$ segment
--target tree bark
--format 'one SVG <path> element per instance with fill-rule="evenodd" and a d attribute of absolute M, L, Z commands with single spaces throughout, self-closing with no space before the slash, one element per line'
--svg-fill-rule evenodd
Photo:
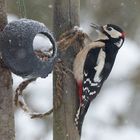
<path fill-rule="evenodd" d="M 80 138 L 75 126 L 74 121 L 75 116 L 77 108 L 77 103 L 78 101 L 76 91 L 76 84 L 73 76 L 70 72 L 65 75 L 64 76 L 63 69 L 61 65 L 62 64 L 56 64 L 53 75 L 53 87 L 54 97 L 58 94 L 60 94 L 58 92 L 63 95 L 61 107 L 60 108 L 56 110 L 54 108 L 53 121 L 53 140 L 79 140 Z M 66 31 L 67 31 L 77 25 L 79 25 L 79 16 L 80 4 L 80 0 L 54 0 L 54 22 L 53 27 L 56 38 L 58 40 L 60 35 Z M 58 49 L 60 58 L 64 64 L 65 67 L 72 70 L 74 58 L 76 54 L 76 50 L 73 48 L 76 48 L 76 44 L 75 42 L 68 50 L 64 52 L 61 52 L 58 47 Z M 54 98 L 54 105 L 56 101 L 56 98 Z"/>
<path fill-rule="evenodd" d="M 12 80 L 10 71 L 6 68 L 4 66 L 1 59 L 0 64 L 0 139 L 3 140 L 13 140 L 14 138 L 15 133 L 14 128 L 14 116 L 13 103 L 12 86 Z M 1 32 L 7 23 L 6 8 L 5 4 L 5 0 L 0 0 L 0 30 Z"/>

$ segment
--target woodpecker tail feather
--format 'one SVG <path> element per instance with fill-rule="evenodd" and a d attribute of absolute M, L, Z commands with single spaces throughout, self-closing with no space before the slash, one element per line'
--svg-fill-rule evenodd
<path fill-rule="evenodd" d="M 81 136 L 82 126 L 84 119 L 85 116 L 90 104 L 90 100 L 83 100 L 79 107 L 79 108 L 76 115 L 75 122 L 77 128 L 79 132 L 80 137 Z"/>

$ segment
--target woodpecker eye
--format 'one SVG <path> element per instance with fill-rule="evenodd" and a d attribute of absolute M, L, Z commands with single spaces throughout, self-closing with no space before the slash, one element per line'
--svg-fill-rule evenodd
<path fill-rule="evenodd" d="M 107 30 L 110 31 L 113 29 L 111 27 L 107 27 Z"/>

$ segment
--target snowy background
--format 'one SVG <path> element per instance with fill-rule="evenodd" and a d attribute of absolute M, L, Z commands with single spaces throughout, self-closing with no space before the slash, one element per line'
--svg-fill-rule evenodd
<path fill-rule="evenodd" d="M 93 22 L 101 24 L 112 23 L 119 25 L 126 31 L 127 37 L 123 46 L 120 50 L 117 56 L 116 61 L 111 74 L 108 79 L 105 83 L 99 95 L 92 103 L 86 116 L 83 127 L 82 140 L 133 140 L 140 140 L 140 122 L 139 118 L 140 114 L 140 92 L 139 94 L 140 86 L 140 46 L 139 48 L 140 20 L 139 16 L 140 8 L 140 0 L 120 0 L 116 1 L 106 0 L 107 1 L 101 0 L 81 0 L 81 18 L 80 16 L 81 23 L 81 27 L 94 38 L 94 31 L 92 31 L 89 25 Z M 30 117 L 20 109 L 15 109 L 16 140 L 53 140 L 52 131 L 52 115 L 46 119 L 30 119 Z M 25 98 L 27 102 L 33 110 L 40 112 L 44 112 L 48 110 L 52 107 L 52 73 L 45 79 L 39 79 L 28 86 L 25 91 Z M 52 18 L 52 12 L 53 6 L 51 0 L 45 1 L 46 0 L 39 1 L 41 0 L 32 1 L 34 0 L 30 0 L 24 4 L 26 4 L 27 12 L 27 17 L 38 20 L 45 23 L 51 30 Z M 17 9 L 16 0 L 12 0 L 9 2 L 7 2 L 8 6 L 9 16 L 8 15 L 9 22 L 18 18 L 18 14 Z M 14 84 L 14 90 L 23 79 L 13 74 Z M 44 44 L 42 40 L 37 39 L 36 44 Z"/>

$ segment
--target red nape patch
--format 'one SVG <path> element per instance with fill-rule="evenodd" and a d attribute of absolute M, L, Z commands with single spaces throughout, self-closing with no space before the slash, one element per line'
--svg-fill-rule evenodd
<path fill-rule="evenodd" d="M 81 104 L 82 100 L 82 91 L 83 87 L 82 82 L 79 82 L 77 83 L 78 87 L 78 91 L 80 102 Z"/>
<path fill-rule="evenodd" d="M 127 35 L 126 34 L 125 32 L 122 32 L 122 36 L 123 38 Z"/>

